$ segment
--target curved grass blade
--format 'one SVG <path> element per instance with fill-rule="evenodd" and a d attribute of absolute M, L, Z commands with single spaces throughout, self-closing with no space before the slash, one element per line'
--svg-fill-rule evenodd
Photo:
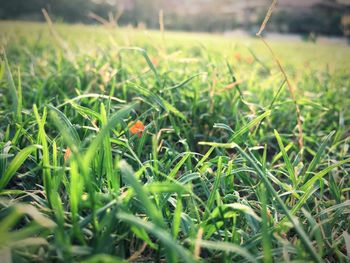
<path fill-rule="evenodd" d="M 274 130 L 274 133 L 281 151 L 282 153 L 283 158 L 285 162 L 289 175 L 290 178 L 293 183 L 294 187 L 297 187 L 298 182 L 295 174 L 294 169 L 287 154 L 286 150 L 284 146 L 281 138 L 277 130 Z"/>
<path fill-rule="evenodd" d="M 75 144 L 78 145 L 81 143 L 80 138 L 77 131 L 76 130 L 70 121 L 66 116 L 65 114 L 55 107 L 51 105 L 47 106 L 52 110 L 56 112 L 57 115 L 60 119 L 64 125 L 68 133 L 73 139 Z"/>
<path fill-rule="evenodd" d="M 257 261 L 249 252 L 249 251 L 242 247 L 231 243 L 225 242 L 216 241 L 198 240 L 200 246 L 207 249 L 212 250 L 216 250 L 225 252 L 230 253 L 234 253 L 239 255 L 244 258 L 250 262 L 257 262 Z"/>
<path fill-rule="evenodd" d="M 126 212 L 118 212 L 117 214 L 117 218 L 124 222 L 146 230 L 146 232 L 150 233 L 159 239 L 167 249 L 168 253 L 172 251 L 177 253 L 181 258 L 184 262 L 192 263 L 195 262 L 189 253 L 181 246 L 174 241 L 172 237 L 168 232 L 154 224 L 150 222 L 147 222 L 133 215 L 125 213 Z"/>
<path fill-rule="evenodd" d="M 232 142 L 234 141 L 248 131 L 252 128 L 257 125 L 265 118 L 271 114 L 271 111 L 269 110 L 260 115 L 250 122 L 241 128 L 236 132 L 232 135 L 229 141 Z"/>
<path fill-rule="evenodd" d="M 301 190 L 306 191 L 308 191 L 313 184 L 317 181 L 319 180 L 328 173 L 335 168 L 347 163 L 350 163 L 350 158 L 347 158 L 347 159 L 340 161 L 328 167 L 317 173 L 301 187 Z"/>
<path fill-rule="evenodd" d="M 309 165 L 305 173 L 306 177 L 305 176 L 305 181 L 307 180 L 309 176 L 308 175 L 313 172 L 317 165 L 318 165 L 324 151 L 327 145 L 327 144 L 335 133 L 335 131 L 332 131 L 323 141 L 318 150 L 316 154 Z"/>
<path fill-rule="evenodd" d="M 145 189 L 141 184 L 136 178 L 132 169 L 130 165 L 129 165 L 124 161 L 123 160 L 119 163 L 119 167 L 124 179 L 134 190 L 134 192 L 142 203 L 143 203 L 146 212 L 149 217 L 153 220 L 155 224 L 161 227 L 165 226 L 164 220 L 161 213 L 151 201 Z"/>
<path fill-rule="evenodd" d="M 8 183 L 15 174 L 16 172 L 32 152 L 40 148 L 42 148 L 38 145 L 31 145 L 21 150 L 10 163 L 6 169 L 4 174 L 1 176 L 0 183 L 0 190 L 4 189 L 7 185 Z"/>
<path fill-rule="evenodd" d="M 99 94 L 93 93 L 90 93 L 81 95 L 78 96 L 68 100 L 61 104 L 56 107 L 59 108 L 60 108 L 64 106 L 64 105 L 71 104 L 76 101 L 79 100 L 86 98 L 96 98 L 108 100 L 113 101 L 120 103 L 126 103 L 126 101 L 112 96 L 110 96 Z"/>
<path fill-rule="evenodd" d="M 189 153 L 185 154 L 182 158 L 170 172 L 168 176 L 168 178 L 175 178 L 175 177 L 177 173 L 188 158 L 191 154 L 192 153 Z"/>
<path fill-rule="evenodd" d="M 144 49 L 137 47 L 124 47 L 119 49 L 121 51 L 125 50 L 134 51 L 140 52 L 144 58 L 146 62 L 154 74 L 156 78 L 156 81 L 160 88 L 161 84 L 160 77 L 158 72 L 148 55 L 145 49 Z"/>
<path fill-rule="evenodd" d="M 205 72 L 201 72 L 203 73 L 199 73 L 192 76 L 180 83 L 171 87 L 166 88 L 161 91 L 162 94 L 164 91 L 176 89 L 180 88 L 184 86 L 188 83 L 193 79 L 201 75 L 204 75 L 208 73 Z"/>

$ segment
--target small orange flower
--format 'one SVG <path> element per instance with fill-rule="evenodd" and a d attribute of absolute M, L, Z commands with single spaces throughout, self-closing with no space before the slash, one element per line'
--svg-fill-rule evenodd
<path fill-rule="evenodd" d="M 64 161 L 67 161 L 71 154 L 71 150 L 68 146 L 67 148 L 64 155 Z"/>
<path fill-rule="evenodd" d="M 246 61 L 248 64 L 252 64 L 254 62 L 254 58 L 252 57 L 248 57 L 247 56 Z"/>
<path fill-rule="evenodd" d="M 238 52 L 236 52 L 235 55 L 235 57 L 237 61 L 241 61 L 242 59 L 242 57 L 240 53 Z"/>
<path fill-rule="evenodd" d="M 134 134 L 138 134 L 138 137 L 141 138 L 142 136 L 143 131 L 145 130 L 145 126 L 143 124 L 139 119 L 138 121 L 129 127 L 131 133 Z"/>
<path fill-rule="evenodd" d="M 158 59 L 155 57 L 151 57 L 150 59 L 153 65 L 156 66 L 158 65 Z"/>

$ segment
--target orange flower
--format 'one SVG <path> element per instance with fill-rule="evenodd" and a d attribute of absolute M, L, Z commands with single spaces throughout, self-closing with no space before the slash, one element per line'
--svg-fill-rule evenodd
<path fill-rule="evenodd" d="M 236 52 L 235 55 L 235 57 L 237 61 L 241 61 L 242 59 L 242 57 L 240 53 L 238 52 Z"/>
<path fill-rule="evenodd" d="M 129 127 L 131 133 L 134 134 L 138 134 L 138 137 L 141 138 L 142 134 L 145 129 L 145 127 L 141 121 L 139 119 L 138 121 Z"/>
<path fill-rule="evenodd" d="M 71 154 L 71 150 L 68 146 L 67 148 L 64 155 L 64 161 L 67 161 Z"/>
<path fill-rule="evenodd" d="M 155 57 L 151 57 L 150 59 L 152 63 L 153 64 L 155 65 L 153 66 L 157 66 L 158 64 L 158 59 Z"/>
<path fill-rule="evenodd" d="M 248 64 L 252 64 L 254 62 L 254 58 L 252 57 L 248 57 L 247 56 L 246 61 Z"/>

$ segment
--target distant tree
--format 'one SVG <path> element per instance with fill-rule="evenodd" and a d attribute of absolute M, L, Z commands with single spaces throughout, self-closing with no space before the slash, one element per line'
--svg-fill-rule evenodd
<path fill-rule="evenodd" d="M 67 22 L 88 22 L 89 19 L 87 15 L 89 11 L 94 10 L 98 5 L 89 0 L 21 0 L 0 0 L 0 19 L 23 19 L 38 20 L 42 20 L 43 18 L 41 10 L 43 8 L 47 9 L 48 12 L 55 17 L 58 17 Z"/>
<path fill-rule="evenodd" d="M 332 35 L 342 35 L 341 20 L 342 14 L 340 10 L 336 10 L 320 6 L 316 6 L 309 12 L 302 13 L 281 11 L 275 13 L 270 19 L 269 28 L 275 31 L 282 32 L 298 33 L 308 35 L 311 33 L 317 34 Z"/>
<path fill-rule="evenodd" d="M 165 9 L 165 22 L 167 29 L 178 30 L 205 31 L 225 31 L 240 27 L 251 31 L 259 26 L 265 15 L 266 10 L 261 10 L 261 17 L 255 21 L 252 19 L 241 21 L 239 25 L 234 17 L 228 13 L 224 15 L 222 11 L 225 5 L 230 5 L 232 0 L 219 0 L 203 1 L 201 5 L 194 5 L 198 10 L 194 13 L 179 9 L 175 11 L 168 7 L 169 3 L 177 5 L 184 5 L 185 0 L 113 0 L 71 0 L 0 0 L 0 19 L 10 19 L 43 20 L 41 9 L 46 8 L 52 18 L 71 23 L 77 22 L 92 23 L 97 23 L 89 13 L 93 13 L 107 20 L 110 13 L 117 13 L 118 8 L 121 9 L 116 3 L 126 4 L 127 8 L 122 12 L 118 22 L 122 25 L 132 24 L 136 26 L 141 23 L 150 28 L 159 28 L 159 9 Z M 300 12 L 296 9 L 288 12 L 282 10 L 274 13 L 268 25 L 270 30 L 285 33 L 296 33 L 309 35 L 311 32 L 316 35 L 320 34 L 331 35 L 342 35 L 345 27 L 341 25 L 341 17 L 350 9 L 344 10 L 337 5 L 335 0 L 328 0 L 327 4 L 332 3 L 330 6 L 320 4 L 314 7 L 307 12 Z M 257 11 L 253 9 L 253 13 Z"/>

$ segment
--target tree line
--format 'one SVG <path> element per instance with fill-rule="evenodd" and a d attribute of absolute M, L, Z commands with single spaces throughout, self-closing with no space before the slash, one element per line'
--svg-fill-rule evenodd
<path fill-rule="evenodd" d="M 56 21 L 61 21 L 69 23 L 92 23 L 116 21 L 120 25 L 130 25 L 137 26 L 141 24 L 151 28 L 155 28 L 159 27 L 158 14 L 160 8 L 165 8 L 165 25 L 167 29 L 193 31 L 222 32 L 240 28 L 253 32 L 260 23 L 265 14 L 265 10 L 261 10 L 256 19 L 245 21 L 239 21 L 233 16 L 216 12 L 216 10 L 208 10 L 189 15 L 187 13 L 175 12 L 166 9 L 165 1 L 157 0 L 132 0 L 133 4 L 131 8 L 126 9 L 119 5 L 113 4 L 107 1 L 85 0 L 0 0 L 0 20 L 29 20 L 40 21 L 44 20 L 41 10 L 44 7 Z M 307 14 L 289 13 L 282 10 L 275 13 L 269 24 L 270 30 L 286 33 L 337 35 L 343 35 L 344 31 L 340 22 L 345 13 L 341 10 L 334 10 L 318 7 L 313 9 L 312 12 Z"/>

